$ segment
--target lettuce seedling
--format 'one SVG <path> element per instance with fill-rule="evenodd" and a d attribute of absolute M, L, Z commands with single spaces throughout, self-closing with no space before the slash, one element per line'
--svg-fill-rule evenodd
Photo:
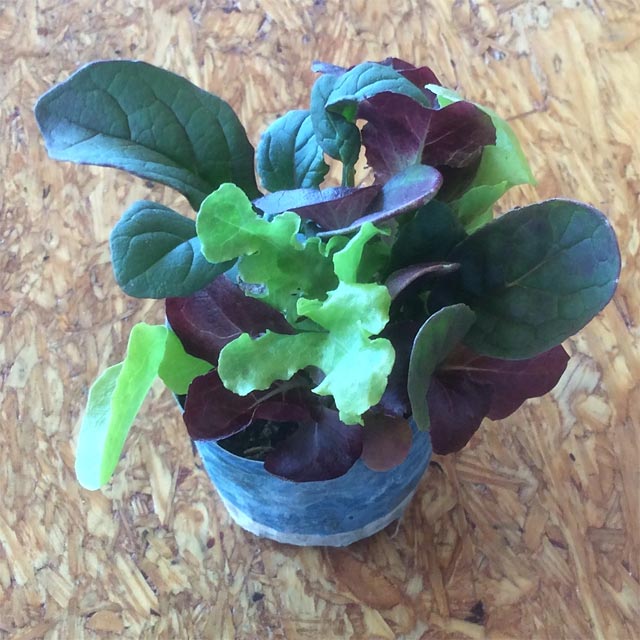
<path fill-rule="evenodd" d="M 266 129 L 255 152 L 231 106 L 176 75 L 140 61 L 92 62 L 40 97 L 35 113 L 51 158 L 114 167 L 177 189 L 196 212 L 195 218 L 150 201 L 133 202 L 114 228 L 110 240 L 115 278 L 127 295 L 165 300 L 167 326 L 135 325 L 124 361 L 109 368 L 92 385 L 78 441 L 76 471 L 81 485 L 94 490 L 110 479 L 135 416 L 157 376 L 181 399 L 187 431 L 193 439 L 219 440 L 223 447 L 262 427 L 283 433 L 261 452 L 266 471 L 297 482 L 341 477 L 359 459 L 378 472 L 402 463 L 411 447 L 411 422 L 430 433 L 435 453 L 453 453 L 465 446 L 485 418 L 499 420 L 513 413 L 526 399 L 543 395 L 557 385 L 569 358 L 561 343 L 585 326 L 611 299 L 619 277 L 620 256 L 614 232 L 603 214 L 587 204 L 558 198 L 515 209 L 493 220 L 492 206 L 511 186 L 535 182 L 512 128 L 493 111 L 469 101 L 441 85 L 431 69 L 393 58 L 344 68 L 318 62 L 308 109 L 287 112 Z M 342 164 L 342 185 L 325 184 L 330 161 Z M 372 180 L 356 175 L 356 162 L 364 149 Z"/>

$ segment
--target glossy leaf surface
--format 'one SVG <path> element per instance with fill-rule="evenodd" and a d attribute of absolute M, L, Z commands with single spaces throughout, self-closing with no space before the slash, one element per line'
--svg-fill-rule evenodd
<path fill-rule="evenodd" d="M 324 161 L 322 148 L 317 143 L 309 111 L 305 110 L 293 110 L 273 122 L 263 134 L 256 151 L 257 170 L 264 187 L 272 192 L 291 189 L 317 187 L 323 180 L 330 167 Z"/>
<path fill-rule="evenodd" d="M 187 296 L 204 287 L 218 275 L 232 266 L 232 262 L 213 264 L 206 260 L 201 251 L 200 242 L 196 235 L 195 222 L 162 205 L 147 201 L 139 201 L 132 205 L 124 214 L 111 233 L 110 244 L 113 266 L 116 280 L 125 293 L 135 297 L 160 299 L 175 296 Z"/>
<path fill-rule="evenodd" d="M 462 266 L 449 280 L 435 288 L 430 299 L 433 308 L 463 301 L 476 312 L 476 323 L 465 339 L 466 344 L 479 353 L 504 359 L 522 359 L 532 357 L 550 349 L 578 331 L 607 304 L 614 292 L 620 272 L 620 256 L 614 232 L 604 215 L 588 205 L 567 200 L 550 200 L 511 211 L 476 231 L 457 246 L 448 257 Z"/>
<path fill-rule="evenodd" d="M 430 425 L 429 408 L 427 404 L 427 394 L 432 376 L 438 366 L 463 339 L 474 322 L 474 313 L 462 303 L 444 308 L 428 318 L 417 333 L 414 342 L 410 360 L 408 376 L 408 393 L 411 405 L 413 417 L 419 429 L 428 430 Z"/>
<path fill-rule="evenodd" d="M 219 98 L 200 89 L 182 77 L 144 62 L 120 60 L 93 62 L 76 71 L 69 79 L 53 88 L 42 96 L 35 107 L 36 117 L 51 157 L 60 160 L 114 167 L 169 186 L 184 194 L 195 210 L 208 194 L 224 182 L 234 182 L 252 198 L 258 195 L 254 174 L 253 149 L 239 120 L 229 105 Z"/>

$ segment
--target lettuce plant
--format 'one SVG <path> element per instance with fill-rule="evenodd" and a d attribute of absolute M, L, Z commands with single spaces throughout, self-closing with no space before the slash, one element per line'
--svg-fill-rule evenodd
<path fill-rule="evenodd" d="M 493 205 L 512 186 L 534 181 L 511 127 L 492 111 L 468 101 L 442 86 L 431 69 L 391 59 L 343 68 L 318 62 L 308 109 L 290 111 L 267 127 L 255 152 L 230 105 L 176 75 L 142 62 L 110 61 L 90 63 L 42 96 L 35 112 L 51 158 L 115 167 L 177 189 L 197 213 L 195 220 L 156 202 L 134 202 L 113 229 L 110 240 L 116 282 L 131 296 L 165 299 L 167 326 L 135 325 L 124 361 L 107 369 L 91 387 L 78 442 L 76 472 L 83 486 L 94 489 L 109 481 L 134 418 L 156 376 L 183 400 L 185 425 L 192 439 L 226 440 L 250 428 L 286 429 L 263 456 L 267 471 L 297 482 L 342 476 L 360 457 L 373 470 L 391 469 L 405 458 L 411 442 L 410 420 L 430 433 L 435 453 L 448 454 L 464 448 L 485 417 L 499 420 L 513 413 L 526 399 L 546 394 L 559 381 L 569 358 L 561 343 L 579 330 L 611 300 L 619 276 L 620 260 L 615 234 L 603 214 L 587 204 L 558 198 L 516 209 L 493 219 Z M 330 161 L 341 169 L 341 186 L 325 186 Z M 358 177 L 356 164 L 363 150 L 371 172 Z"/>

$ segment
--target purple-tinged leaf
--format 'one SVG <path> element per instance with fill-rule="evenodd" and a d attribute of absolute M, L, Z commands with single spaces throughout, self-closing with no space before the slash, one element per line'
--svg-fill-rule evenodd
<path fill-rule="evenodd" d="M 387 279 L 385 283 L 390 295 L 393 300 L 408 287 L 415 282 L 425 277 L 435 277 L 447 275 L 457 270 L 460 266 L 456 263 L 439 262 L 437 263 L 430 263 L 416 264 L 393 272 Z"/>
<path fill-rule="evenodd" d="M 294 330 L 279 312 L 260 300 L 245 295 L 240 288 L 224 276 L 220 276 L 205 288 L 188 297 L 174 298 L 166 298 L 166 314 L 169 324 L 182 343 L 187 353 L 216 364 L 222 348 L 243 333 L 256 337 L 268 330 L 282 334 L 293 334 Z"/>
<path fill-rule="evenodd" d="M 291 389 L 291 383 L 279 384 L 283 391 L 278 393 L 278 384 L 266 391 L 253 392 L 245 396 L 239 396 L 225 388 L 217 372 L 212 371 L 204 375 L 197 377 L 190 385 L 186 399 L 183 417 L 189 434 L 193 439 L 216 440 L 228 437 L 246 428 L 255 420 L 262 419 L 277 422 L 302 422 L 310 420 L 311 416 L 305 401 L 305 396 L 297 389 Z"/>
<path fill-rule="evenodd" d="M 311 220 L 324 229 L 332 229 L 347 226 L 365 214 L 382 189 L 381 185 L 360 188 L 346 187 L 338 187 L 323 189 L 298 189 L 275 192 L 259 198 L 253 202 L 254 206 L 262 211 L 266 217 L 271 217 L 286 211 L 294 211 L 302 218 Z"/>
<path fill-rule="evenodd" d="M 427 431 L 430 427 L 430 413 L 426 395 L 428 389 L 430 385 L 430 379 L 441 364 L 462 340 L 473 324 L 475 318 L 474 313 L 465 305 L 459 304 L 443 308 L 428 318 L 417 333 L 411 354 L 407 387 L 410 400 L 413 418 L 419 429 Z"/>
<path fill-rule="evenodd" d="M 365 417 L 365 423 L 363 431 L 363 443 L 361 459 L 368 468 L 374 471 L 387 471 L 401 464 L 406 458 L 411 447 L 413 437 L 410 425 L 406 419 L 378 414 L 369 413 Z"/>
<path fill-rule="evenodd" d="M 491 387 L 491 404 L 486 416 L 493 420 L 502 419 L 512 414 L 528 399 L 544 395 L 554 388 L 566 369 L 569 356 L 561 344 L 541 354 L 527 360 L 505 360 L 480 355 L 462 346 L 444 366 L 443 370 L 450 374 L 464 375 L 468 378 Z"/>
<path fill-rule="evenodd" d="M 434 453 L 444 455 L 458 451 L 466 445 L 477 430 L 490 408 L 491 388 L 488 384 L 483 384 L 465 376 L 450 375 L 445 372 L 432 377 L 428 389 L 427 398 L 430 420 L 430 435 Z"/>
<path fill-rule="evenodd" d="M 424 165 L 415 165 L 408 168 L 392 178 L 385 184 L 377 197 L 371 204 L 368 211 L 365 215 L 342 227 L 321 232 L 317 236 L 322 237 L 353 232 L 367 222 L 374 224 L 380 224 L 409 211 L 417 209 L 431 200 L 437 193 L 442 183 L 442 179 L 440 173 L 432 167 Z"/>
<path fill-rule="evenodd" d="M 265 468 L 268 472 L 292 481 L 303 482 L 317 481 L 333 479 L 345 474 L 362 454 L 363 430 L 361 426 L 348 426 L 341 422 L 337 412 L 322 407 L 313 420 L 300 425 L 299 429 L 265 457 Z"/>
<path fill-rule="evenodd" d="M 544 395 L 556 385 L 566 368 L 569 357 L 563 347 L 559 346 L 528 360 L 504 360 L 479 355 L 460 345 L 435 373 L 430 384 L 427 399 L 431 421 L 431 435 L 434 452 L 441 454 L 451 453 L 464 447 L 478 428 L 484 416 L 494 420 L 503 419 L 519 408 L 527 399 Z"/>
<path fill-rule="evenodd" d="M 478 160 L 484 147 L 495 143 L 495 128 L 489 116 L 471 103 L 460 101 L 439 109 L 427 108 L 406 96 L 385 91 L 373 96 L 359 104 L 357 116 L 368 121 L 362 131 L 362 139 L 369 165 L 373 168 L 377 181 L 385 182 L 408 166 L 419 164 L 457 168 L 464 167 Z"/>
<path fill-rule="evenodd" d="M 380 63 L 390 66 L 411 82 L 416 86 L 424 91 L 425 95 L 432 97 L 434 106 L 437 104 L 435 94 L 425 88 L 427 84 L 437 85 L 441 84 L 433 71 L 428 66 L 417 67 L 410 63 L 394 57 L 389 57 Z"/>
<path fill-rule="evenodd" d="M 414 339 L 422 323 L 414 321 L 401 321 L 387 325 L 380 335 L 390 341 L 396 354 L 392 370 L 388 378 L 387 385 L 379 403 L 374 409 L 380 409 L 387 415 L 401 417 L 410 415 L 411 409 L 407 388 L 409 364 Z"/>
<path fill-rule="evenodd" d="M 460 263 L 461 267 L 447 282 L 438 283 L 429 297 L 428 304 L 432 310 L 456 302 L 466 303 L 477 315 L 476 321 L 464 343 L 477 352 L 494 357 L 517 360 L 533 357 L 550 349 L 580 330 L 609 302 L 616 288 L 621 266 L 619 249 L 615 233 L 605 215 L 589 205 L 569 200 L 554 199 L 512 210 L 477 230 L 457 245 L 446 259 Z"/>

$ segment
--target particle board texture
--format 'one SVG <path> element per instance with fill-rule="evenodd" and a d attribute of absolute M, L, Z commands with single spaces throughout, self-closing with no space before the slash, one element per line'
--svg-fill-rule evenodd
<path fill-rule="evenodd" d="M 639 256 L 640 129 L 640 5 L 637 0 L 458 1 L 349 0 L 0 0 L 0 383 L 2 387 L 0 451 L 0 637 L 13 640 L 105 638 L 238 639 L 360 639 L 640 638 L 640 260 Z M 128 298 L 116 287 L 109 262 L 108 233 L 126 206 L 137 198 L 154 198 L 187 213 L 187 203 L 173 192 L 112 170 L 49 161 L 32 115 L 35 97 L 83 63 L 103 58 L 136 58 L 167 67 L 231 102 L 255 144 L 267 123 L 287 109 L 306 107 L 314 58 L 344 65 L 393 55 L 432 66 L 445 83 L 508 117 L 532 163 L 539 184 L 511 192 L 500 209 L 560 194 L 589 202 L 608 213 L 620 238 L 624 270 L 613 302 L 567 345 L 572 357 L 566 374 L 550 396 L 531 401 L 507 420 L 486 422 L 463 453 L 434 460 L 403 520 L 371 538 L 342 550 L 300 549 L 255 538 L 232 524 L 194 453 L 170 395 L 157 386 L 136 422 L 112 483 L 100 492 L 83 491 L 73 477 L 74 448 L 88 387 L 101 369 L 121 359 L 130 327 L 137 321 L 162 322 L 162 303 Z"/>

